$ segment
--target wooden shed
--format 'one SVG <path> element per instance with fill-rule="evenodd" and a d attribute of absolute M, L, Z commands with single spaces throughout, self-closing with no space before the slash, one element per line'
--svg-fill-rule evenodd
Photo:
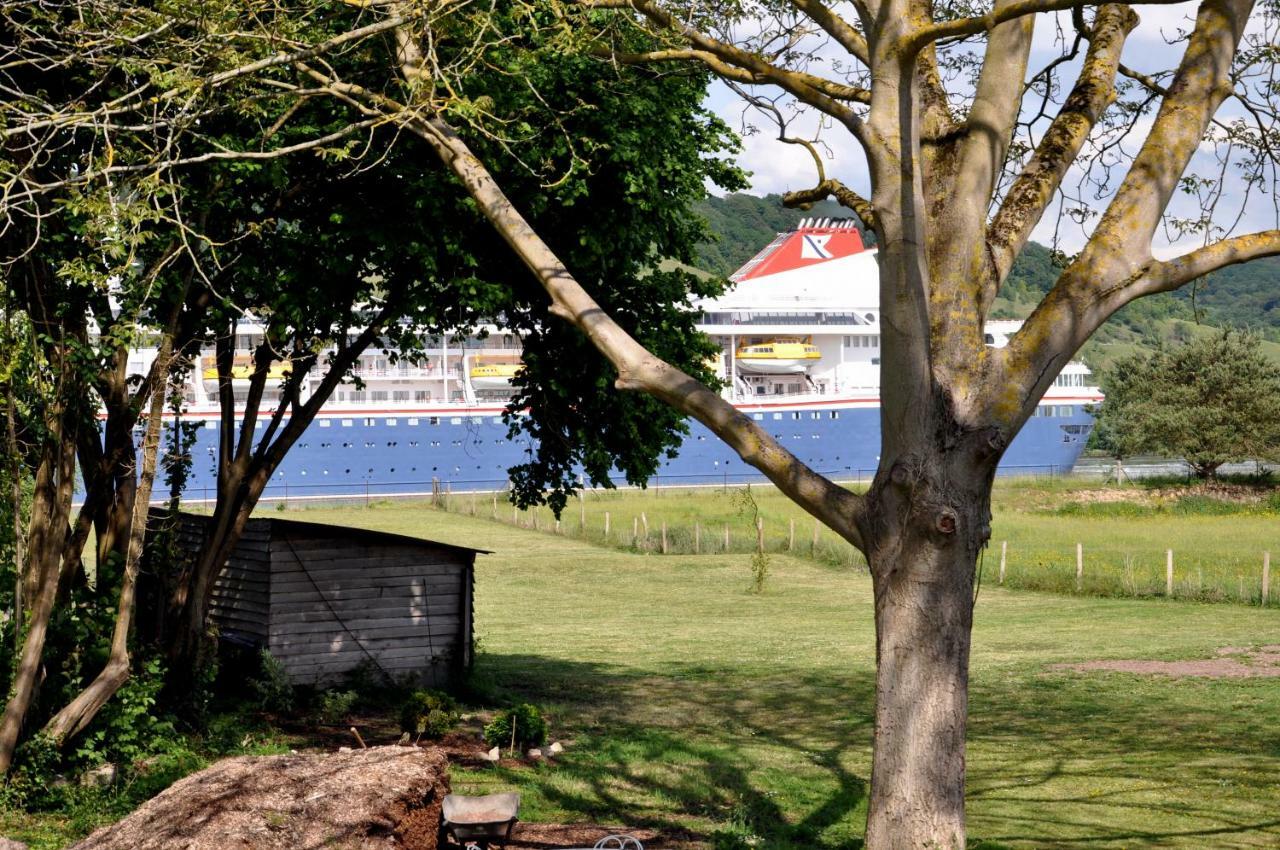
<path fill-rule="evenodd" d="M 364 662 L 394 679 L 409 678 L 429 686 L 446 686 L 466 672 L 473 660 L 473 593 L 475 556 L 485 551 L 377 531 L 273 518 L 252 518 L 213 590 L 210 617 L 225 639 L 266 649 L 282 663 L 295 684 L 330 684 Z M 182 548 L 194 550 L 206 532 L 208 517 L 184 513 L 178 537 Z"/>

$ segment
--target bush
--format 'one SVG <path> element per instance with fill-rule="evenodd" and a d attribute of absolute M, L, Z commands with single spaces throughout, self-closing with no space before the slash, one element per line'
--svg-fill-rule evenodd
<path fill-rule="evenodd" d="M 437 691 L 427 690 L 418 690 L 413 692 L 400 708 L 400 729 L 418 738 L 439 739 L 456 726 L 459 720 L 456 702 L 448 695 Z"/>
<path fill-rule="evenodd" d="M 292 711 L 294 704 L 294 691 L 283 663 L 273 657 L 267 650 L 263 649 L 259 655 L 260 666 L 258 675 L 251 679 L 249 684 L 258 708 L 265 711 L 280 713 Z"/>
<path fill-rule="evenodd" d="M 168 749 L 176 734 L 172 721 L 157 712 L 157 701 L 165 679 L 163 664 L 157 657 L 143 663 L 126 681 L 106 704 L 76 743 L 74 763 L 89 767 L 109 761 L 125 766 Z"/>
<path fill-rule="evenodd" d="M 548 725 L 540 710 L 532 704 L 523 704 L 500 712 L 496 718 L 484 728 L 484 740 L 491 746 L 505 747 L 511 745 L 513 725 L 514 723 L 516 745 L 522 748 L 541 746 L 547 739 Z"/>
<path fill-rule="evenodd" d="M 353 690 L 337 691 L 332 690 L 323 692 L 318 709 L 318 717 L 321 722 L 330 724 L 337 723 L 350 714 L 359 697 L 358 693 Z"/>

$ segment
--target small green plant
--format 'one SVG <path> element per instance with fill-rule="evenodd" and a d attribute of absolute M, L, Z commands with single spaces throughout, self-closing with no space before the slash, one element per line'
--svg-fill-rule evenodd
<path fill-rule="evenodd" d="M 328 690 L 322 694 L 317 712 L 320 722 L 328 724 L 338 723 L 350 714 L 358 700 L 359 694 L 353 690 Z"/>
<path fill-rule="evenodd" d="M 258 674 L 250 682 L 250 689 L 254 696 L 257 707 L 262 710 L 279 713 L 291 711 L 294 706 L 294 690 L 283 663 L 271 655 L 267 650 L 263 649 L 259 655 L 260 666 Z"/>
<path fill-rule="evenodd" d="M 412 693 L 402 706 L 400 713 L 400 729 L 418 738 L 439 739 L 455 727 L 459 720 L 456 702 L 446 694 L 431 690 L 419 690 Z"/>
<path fill-rule="evenodd" d="M 752 581 L 748 591 L 754 594 L 762 594 L 764 590 L 769 571 L 769 557 L 765 553 L 758 551 L 752 555 L 751 560 Z"/>
<path fill-rule="evenodd" d="M 513 746 L 523 748 L 540 746 L 547 740 L 548 724 L 541 711 L 534 705 L 525 703 L 500 712 L 484 729 L 484 739 L 490 746 L 507 747 Z"/>

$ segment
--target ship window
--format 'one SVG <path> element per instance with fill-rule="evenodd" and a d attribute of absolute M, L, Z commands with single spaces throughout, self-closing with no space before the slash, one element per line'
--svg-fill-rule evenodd
<path fill-rule="evenodd" d="M 472 424 L 483 424 L 483 417 L 471 417 Z"/>
<path fill-rule="evenodd" d="M 843 336 L 843 345 L 846 349 L 851 347 L 851 336 Z"/>
<path fill-rule="evenodd" d="M 839 411 L 829 411 L 829 418 L 834 420 L 839 418 Z"/>
<path fill-rule="evenodd" d="M 801 412 L 797 411 L 796 411 L 792 413 L 792 416 L 793 420 L 797 420 L 801 419 Z"/>
<path fill-rule="evenodd" d="M 371 417 L 365 417 L 362 423 L 366 426 L 374 426 L 377 424 L 375 419 Z"/>
<path fill-rule="evenodd" d="M 431 395 L 429 391 L 423 390 L 416 390 L 414 393 L 414 400 L 420 402 L 431 401 Z"/>
<path fill-rule="evenodd" d="M 782 414 L 780 413 L 774 413 L 772 417 L 775 420 L 781 420 L 782 418 Z"/>
<path fill-rule="evenodd" d="M 763 420 L 763 414 L 759 413 L 755 413 L 752 417 L 753 419 L 758 421 Z"/>
<path fill-rule="evenodd" d="M 263 421 L 259 420 L 255 422 L 255 430 L 259 430 L 263 428 Z"/>
<path fill-rule="evenodd" d="M 462 424 L 462 420 L 461 417 L 453 417 L 449 420 L 451 424 Z"/>
<path fill-rule="evenodd" d="M 415 418 L 409 418 L 406 423 L 410 426 L 419 426 L 419 419 Z"/>
<path fill-rule="evenodd" d="M 217 424 L 214 420 L 209 420 L 204 423 L 204 428 L 207 430 L 217 430 Z"/>
<path fill-rule="evenodd" d="M 389 426 L 397 426 L 398 420 L 394 418 L 388 418 L 385 423 Z"/>
<path fill-rule="evenodd" d="M 323 428 L 327 428 L 331 427 L 331 422 L 328 420 L 319 420 L 319 427 Z"/>
<path fill-rule="evenodd" d="M 815 420 L 820 419 L 820 412 L 814 410 L 811 414 L 810 418 Z"/>
<path fill-rule="evenodd" d="M 503 424 L 503 421 L 501 417 L 494 417 L 492 421 L 493 421 L 493 424 Z"/>
<path fill-rule="evenodd" d="M 388 397 L 388 393 L 385 391 L 373 391 L 371 395 L 371 400 L 376 402 L 379 401 L 387 401 Z"/>
<path fill-rule="evenodd" d="M 880 365 L 880 358 L 876 357 L 875 357 L 871 359 L 872 366 L 873 365 Z"/>
<path fill-rule="evenodd" d="M 433 416 L 428 419 L 429 424 L 435 426 L 440 424 L 440 420 L 439 417 Z"/>

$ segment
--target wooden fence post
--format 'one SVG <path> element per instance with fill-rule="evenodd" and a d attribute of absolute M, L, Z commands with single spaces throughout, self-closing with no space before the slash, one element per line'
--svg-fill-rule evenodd
<path fill-rule="evenodd" d="M 667 524 L 664 519 L 661 524 L 661 551 L 663 555 L 668 554 Z"/>
<path fill-rule="evenodd" d="M 561 533 L 561 520 L 556 518 L 554 526 L 554 531 L 557 535 Z"/>
<path fill-rule="evenodd" d="M 816 555 L 816 549 L 819 539 L 820 525 L 819 521 L 815 517 L 810 553 L 811 557 Z"/>
<path fill-rule="evenodd" d="M 586 523 L 585 512 L 585 503 L 580 500 L 580 521 L 579 526 L 580 532 L 585 532 Z"/>
<path fill-rule="evenodd" d="M 644 512 L 641 512 L 640 517 L 640 521 L 643 527 L 643 536 L 646 543 L 649 538 L 649 528 L 646 516 Z"/>
<path fill-rule="evenodd" d="M 700 554 L 700 522 L 695 522 L 694 554 Z"/>
<path fill-rule="evenodd" d="M 604 517 L 604 536 L 606 541 L 608 540 L 610 532 L 610 512 L 605 510 Z"/>
<path fill-rule="evenodd" d="M 1270 575 L 1271 557 L 1269 551 L 1265 551 L 1263 561 L 1262 584 L 1262 594 L 1261 602 L 1264 607 L 1269 604 L 1270 586 Z"/>
<path fill-rule="evenodd" d="M 729 525 L 726 523 L 724 527 L 724 552 L 728 554 L 730 547 L 730 534 Z"/>
<path fill-rule="evenodd" d="M 535 530 L 538 530 L 538 509 L 535 505 L 530 511 L 531 515 L 532 528 Z"/>
<path fill-rule="evenodd" d="M 1166 597 L 1172 597 L 1174 593 L 1174 563 L 1173 550 L 1169 548 L 1166 552 Z"/>
<path fill-rule="evenodd" d="M 999 584 L 1003 585 L 1006 573 L 1007 555 L 1007 541 L 1002 541 L 1001 550 L 1001 555 L 999 569 Z"/>
<path fill-rule="evenodd" d="M 496 492 L 492 494 L 492 499 L 491 518 L 495 520 L 497 519 L 497 505 Z"/>
<path fill-rule="evenodd" d="M 757 552 L 763 554 L 764 550 L 764 525 L 762 517 L 757 517 Z"/>
<path fill-rule="evenodd" d="M 519 524 L 518 514 L 518 510 L 517 506 L 513 503 L 512 510 L 512 524 L 518 526 Z"/>
<path fill-rule="evenodd" d="M 1083 565 L 1083 550 L 1082 543 L 1078 542 L 1076 548 L 1076 588 L 1077 592 L 1082 591 Z"/>
<path fill-rule="evenodd" d="M 632 543 L 633 547 L 638 546 L 639 532 L 639 519 L 633 516 L 633 534 Z"/>
<path fill-rule="evenodd" d="M 789 534 L 787 547 L 787 551 L 790 552 L 794 550 L 795 534 L 795 521 L 792 517 L 789 522 Z"/>

